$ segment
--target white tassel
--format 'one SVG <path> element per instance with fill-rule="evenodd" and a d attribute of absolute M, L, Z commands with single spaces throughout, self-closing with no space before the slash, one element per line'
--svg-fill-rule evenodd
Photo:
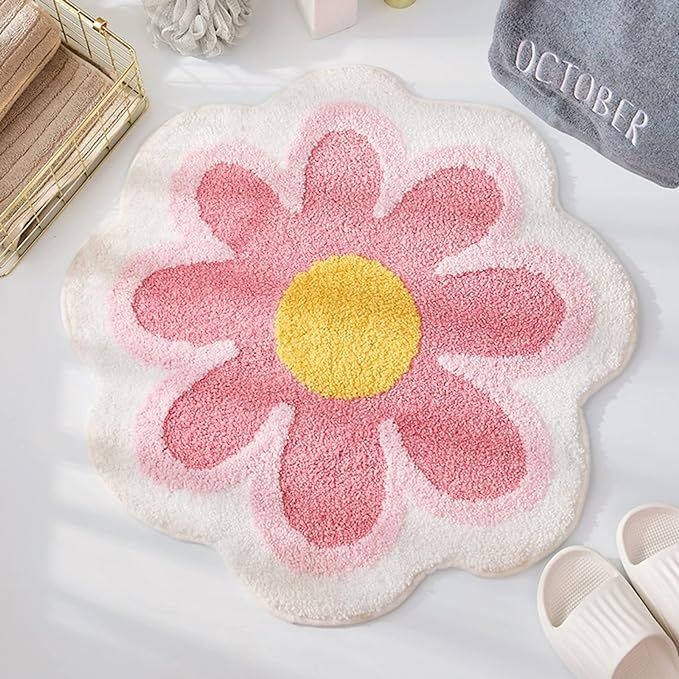
<path fill-rule="evenodd" d="M 142 0 L 150 20 L 148 27 L 154 38 L 154 44 L 164 43 L 183 55 L 203 57 L 213 57 L 222 54 L 225 48 L 230 45 L 241 36 L 251 13 L 251 0 Z"/>

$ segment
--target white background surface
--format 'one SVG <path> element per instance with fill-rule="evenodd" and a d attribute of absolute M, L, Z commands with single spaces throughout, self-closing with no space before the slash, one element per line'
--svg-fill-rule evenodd
<path fill-rule="evenodd" d="M 561 201 L 567 210 L 599 231 L 625 264 L 637 288 L 641 306 L 639 346 L 625 374 L 591 398 L 586 409 L 593 457 L 591 486 L 582 520 L 570 542 L 588 545 L 613 558 L 615 527 L 622 514 L 638 503 L 656 501 L 679 503 L 679 450 L 677 440 L 679 302 L 679 192 L 662 189 L 611 164 L 584 145 L 549 128 L 522 107 L 491 78 L 486 59 L 497 1 L 420 0 L 407 11 L 390 10 L 379 0 L 362 0 L 358 26 L 315 43 L 308 37 L 293 0 L 259 0 L 248 37 L 227 55 L 211 63 L 181 58 L 166 50 L 153 50 L 146 32 L 139 1 L 81 0 L 85 10 L 108 19 L 110 27 L 136 46 L 152 107 L 11 276 L 0 281 L 0 468 L 0 676 L 10 679 L 205 679 L 410 678 L 557 679 L 568 676 L 543 638 L 535 612 L 535 589 L 542 564 L 514 577 L 491 581 L 450 570 L 428 578 L 402 607 L 377 621 L 351 628 L 321 629 L 297 627 L 273 618 L 235 580 L 212 550 L 174 541 L 130 519 L 101 483 L 89 462 L 83 432 L 94 384 L 64 337 L 57 300 L 65 270 L 83 240 L 97 228 L 118 197 L 127 168 L 142 140 L 173 114 L 198 104 L 224 102 L 256 103 L 302 73 L 322 64 L 360 62 L 389 68 L 422 97 L 492 103 L 519 111 L 537 126 L 555 155 L 561 176 Z"/>

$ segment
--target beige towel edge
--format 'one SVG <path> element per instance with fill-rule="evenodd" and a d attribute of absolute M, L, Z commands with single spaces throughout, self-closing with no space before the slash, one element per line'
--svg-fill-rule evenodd
<path fill-rule="evenodd" d="M 0 101 L 0 120 L 8 112 L 16 101 L 55 54 L 61 45 L 61 30 L 58 23 L 46 12 L 33 1 L 25 3 L 27 16 L 25 21 L 30 23 L 26 32 L 39 35 L 37 42 L 30 47 L 24 59 L 24 64 L 22 68 L 9 74 L 6 81 L 2 82 L 2 68 L 4 64 L 0 64 L 0 93 L 4 88 L 9 88 L 8 93 Z M 23 3 L 23 0 L 12 0 L 10 1 Z M 12 63 L 7 59 L 5 63 Z M 3 36 L 0 32 L 0 41 Z M 17 50 L 21 49 L 20 45 Z"/>

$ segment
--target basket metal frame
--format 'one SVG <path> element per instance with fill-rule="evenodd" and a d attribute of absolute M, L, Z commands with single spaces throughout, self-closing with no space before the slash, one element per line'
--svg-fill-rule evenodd
<path fill-rule="evenodd" d="M 148 103 L 135 51 L 127 42 L 109 30 L 105 19 L 92 17 L 68 0 L 35 0 L 60 24 L 62 45 L 75 52 L 111 77 L 113 84 L 93 109 L 39 170 L 25 184 L 20 192 L 0 214 L 0 277 L 9 274 L 54 219 L 78 192 L 103 160 L 147 108 Z"/>

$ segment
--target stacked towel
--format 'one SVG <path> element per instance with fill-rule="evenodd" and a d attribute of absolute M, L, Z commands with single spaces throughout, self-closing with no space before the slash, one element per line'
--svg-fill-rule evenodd
<path fill-rule="evenodd" d="M 0 0 L 0 118 L 2 117 L 45 65 L 58 49 L 60 42 L 60 32 L 58 24 L 31 2 L 20 0 Z"/>
<path fill-rule="evenodd" d="M 97 103 L 112 85 L 112 81 L 100 71 L 65 47 L 60 47 L 54 56 L 33 80 L 11 109 L 0 121 L 0 214 L 27 182 L 49 159 L 92 110 Z"/>
<path fill-rule="evenodd" d="M 493 75 L 523 103 L 551 125 L 582 140 L 615 162 L 663 186 L 679 187 L 679 2 L 675 0 L 609 0 L 594 2 L 579 0 L 503 0 L 497 18 L 494 38 L 489 55 Z"/>
<path fill-rule="evenodd" d="M 35 216 L 46 214 L 59 200 L 72 195 L 82 181 L 84 156 L 93 163 L 104 154 L 108 142 L 103 126 L 113 138 L 124 123 L 118 99 L 113 98 L 101 113 L 83 126 L 84 122 L 113 85 L 112 79 L 60 42 L 61 32 L 58 23 L 30 0 L 0 0 L 0 270 L 39 234 L 41 223 Z M 77 145 L 63 146 L 77 129 Z M 28 185 L 30 190 L 26 197 L 13 203 Z"/>

